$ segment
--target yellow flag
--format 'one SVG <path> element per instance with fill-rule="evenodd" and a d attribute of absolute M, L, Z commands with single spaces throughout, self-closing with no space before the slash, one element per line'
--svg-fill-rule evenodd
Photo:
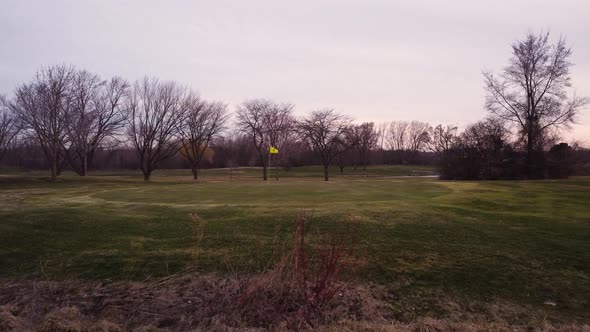
<path fill-rule="evenodd" d="M 271 145 L 269 150 L 270 154 L 277 154 L 279 153 L 278 149 L 272 146 Z"/>

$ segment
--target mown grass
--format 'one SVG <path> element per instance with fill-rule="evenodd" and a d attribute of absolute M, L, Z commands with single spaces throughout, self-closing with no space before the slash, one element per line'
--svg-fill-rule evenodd
<path fill-rule="evenodd" d="M 430 178 L 396 178 L 391 175 L 428 174 L 427 167 L 371 167 L 367 172 L 335 177 L 325 184 L 318 168 L 291 169 L 278 181 L 256 181 L 259 169 L 234 169 L 231 182 L 226 169 L 205 171 L 199 183 L 192 183 L 188 170 L 157 172 L 152 183 L 142 183 L 139 173 L 103 172 L 83 179 L 68 173 L 57 183 L 49 183 L 39 173 L 0 175 L 0 278 L 19 278 L 140 280 L 168 275 L 194 265 L 202 272 L 233 273 L 250 273 L 264 270 L 286 249 L 296 213 L 304 208 L 312 220 L 309 232 L 311 240 L 327 233 L 342 233 L 354 228 L 359 237 L 357 256 L 366 263 L 358 272 L 358 280 L 393 287 L 392 309 L 408 320 L 426 313 L 445 313 L 441 303 L 448 298 L 457 301 L 490 303 L 500 301 L 536 308 L 574 319 L 589 320 L 590 289 L 590 178 L 553 181 L 446 182 Z M 199 243 L 189 213 L 196 213 L 206 222 L 204 239 Z M 544 305 L 545 301 L 556 302 L 556 307 Z M 199 248 L 197 261 L 194 249 Z"/>

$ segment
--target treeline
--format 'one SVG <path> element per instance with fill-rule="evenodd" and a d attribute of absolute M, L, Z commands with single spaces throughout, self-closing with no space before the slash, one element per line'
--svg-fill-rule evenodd
<path fill-rule="evenodd" d="M 587 103 L 586 99 L 568 95 L 571 51 L 561 39 L 555 44 L 549 43 L 548 34 L 530 35 L 512 45 L 513 55 L 507 67 L 497 75 L 485 72 L 486 102 L 489 118 L 472 125 L 460 133 L 457 127 L 414 121 L 396 121 L 376 125 L 371 122 L 355 124 L 351 118 L 332 109 L 319 109 L 300 117 L 294 115 L 294 105 L 265 99 L 249 99 L 238 105 L 232 115 L 226 103 L 204 99 L 194 91 L 175 82 L 147 78 L 131 83 L 120 77 L 105 79 L 94 73 L 64 65 L 42 68 L 29 82 L 19 85 L 10 98 L 0 97 L 0 162 L 3 166 L 30 169 L 49 169 L 53 181 L 67 168 L 83 176 L 96 169 L 140 168 L 147 182 L 157 168 L 190 168 L 196 181 L 202 167 L 258 166 L 262 168 L 262 179 L 268 180 L 268 163 L 282 167 L 322 164 L 327 182 L 329 165 L 338 165 L 342 173 L 346 167 L 365 167 L 370 164 L 436 164 L 443 179 L 506 179 L 566 177 L 588 164 L 588 153 L 577 144 L 559 143 L 559 132 L 573 122 L 577 114 Z M 279 149 L 279 154 L 269 154 L 270 146 Z"/>
<path fill-rule="evenodd" d="M 154 78 L 147 78 L 131 83 L 119 77 L 104 79 L 97 74 L 63 65 L 41 69 L 30 82 L 18 86 L 12 98 L 2 98 L 0 106 L 0 159 L 4 166 L 26 169 L 49 169 L 54 181 L 63 170 L 72 170 L 84 177 L 91 170 L 100 169 L 139 168 L 148 182 L 153 171 L 159 168 L 190 168 L 196 181 L 201 167 L 261 166 L 263 179 L 268 179 L 268 163 L 285 168 L 321 163 L 324 167 L 325 180 L 329 180 L 328 165 L 338 164 L 342 173 L 345 167 L 363 167 L 375 163 L 429 163 L 434 159 L 426 150 L 432 128 L 426 122 L 393 122 L 376 128 L 373 122 L 354 124 L 352 119 L 331 109 L 320 109 L 298 118 L 294 115 L 294 105 L 265 99 L 246 100 L 236 107 L 232 117 L 226 104 L 218 101 L 205 100 L 195 92 L 175 82 L 164 82 Z M 278 149 L 280 153 L 271 155 L 268 150 L 271 146 Z"/>

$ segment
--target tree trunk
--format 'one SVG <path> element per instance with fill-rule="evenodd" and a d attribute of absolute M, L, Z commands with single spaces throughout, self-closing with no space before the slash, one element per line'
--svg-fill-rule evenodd
<path fill-rule="evenodd" d="M 86 153 L 83 157 L 82 164 L 82 172 L 81 176 L 87 176 L 88 174 L 88 158 Z"/>
<path fill-rule="evenodd" d="M 194 181 L 198 181 L 198 170 L 195 166 L 194 168 L 193 166 L 192 171 Z"/>
<path fill-rule="evenodd" d="M 52 158 L 51 167 L 51 181 L 54 182 L 55 182 L 58 175 L 58 161 L 56 157 L 54 157 Z"/>
<path fill-rule="evenodd" d="M 262 166 L 263 170 L 263 180 L 266 181 L 268 180 L 267 166 L 267 162 L 264 157 L 262 153 L 260 153 L 259 156 L 259 160 Z"/>
<path fill-rule="evenodd" d="M 149 182 L 150 180 L 151 175 L 151 171 L 144 171 L 144 182 Z"/>
<path fill-rule="evenodd" d="M 325 181 L 329 181 L 328 169 L 328 165 L 324 165 L 323 171 L 324 173 L 324 179 Z"/>
<path fill-rule="evenodd" d="M 532 126 L 530 125 L 528 126 L 527 139 L 526 164 L 526 173 L 527 179 L 531 179 L 533 176 L 533 166 L 534 168 L 533 154 L 534 144 L 533 139 Z"/>

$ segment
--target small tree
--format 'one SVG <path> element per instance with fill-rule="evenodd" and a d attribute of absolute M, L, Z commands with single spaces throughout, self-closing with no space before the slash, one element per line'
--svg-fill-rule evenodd
<path fill-rule="evenodd" d="M 299 134 L 315 151 L 319 156 L 323 166 L 324 180 L 329 181 L 329 166 L 335 157 L 342 152 L 340 148 L 342 140 L 346 130 L 350 128 L 352 121 L 349 117 L 338 113 L 331 109 L 325 109 L 312 112 L 309 116 L 301 118 L 298 122 L 297 126 L 297 130 Z"/>
<path fill-rule="evenodd" d="M 140 166 L 144 176 L 144 181 L 148 182 L 153 171 L 158 168 L 161 162 L 173 156 L 178 152 L 179 146 L 177 136 L 177 130 L 185 112 L 185 89 L 173 82 L 161 82 L 156 79 L 145 78 L 135 83 L 128 101 L 129 120 L 128 135 L 138 154 Z"/>
<path fill-rule="evenodd" d="M 198 181 L 198 171 L 204 157 L 211 151 L 209 147 L 211 140 L 225 128 L 225 124 L 228 118 L 226 109 L 226 105 L 218 102 L 209 102 L 202 100 L 192 93 L 186 97 L 185 104 L 186 113 L 179 127 L 179 131 L 181 142 L 181 147 L 180 151 L 184 158 L 189 161 L 194 180 Z"/>

